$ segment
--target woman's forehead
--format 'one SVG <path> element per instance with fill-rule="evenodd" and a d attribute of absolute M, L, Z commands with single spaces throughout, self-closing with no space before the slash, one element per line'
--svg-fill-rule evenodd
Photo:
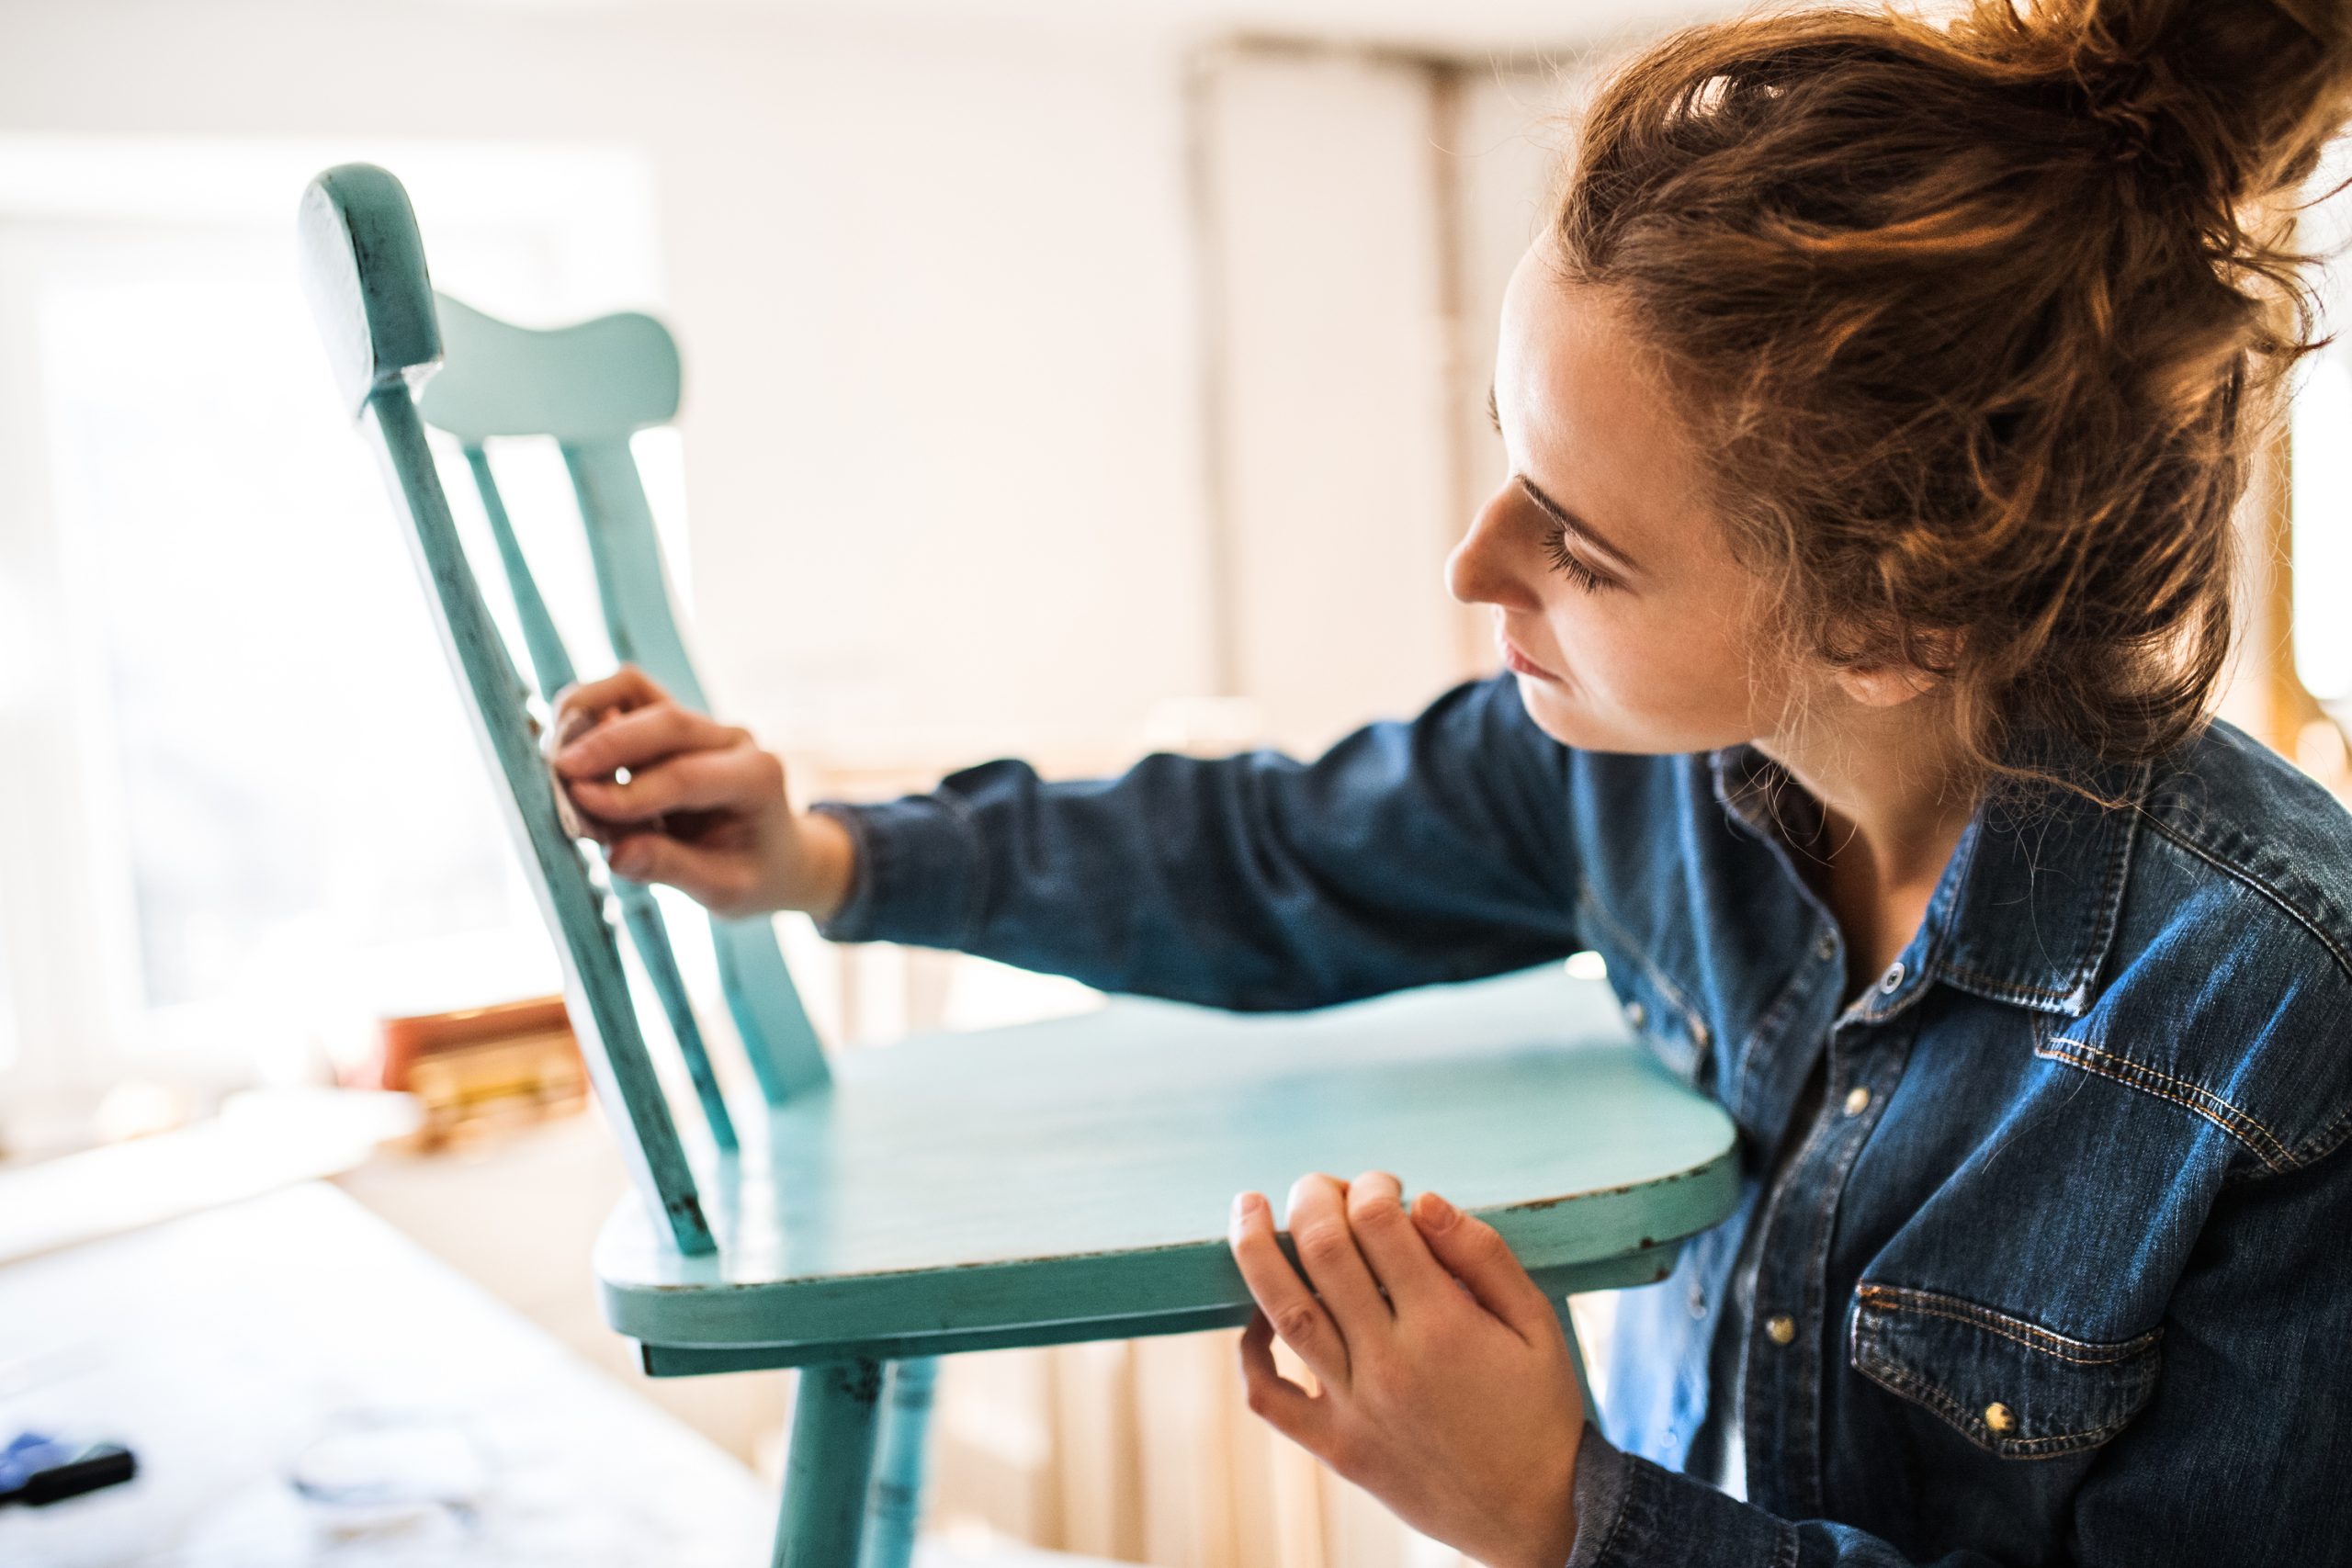
<path fill-rule="evenodd" d="M 1496 400 L 1515 463 L 1527 476 L 1645 562 L 1665 563 L 1691 554 L 1690 522 L 1703 508 L 1708 479 L 1690 428 L 1604 288 L 1568 281 L 1540 243 L 1523 256 L 1506 290 L 1497 356 Z"/>

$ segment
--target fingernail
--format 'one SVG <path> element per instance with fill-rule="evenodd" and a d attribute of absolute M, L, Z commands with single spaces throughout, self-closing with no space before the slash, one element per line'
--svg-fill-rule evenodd
<path fill-rule="evenodd" d="M 1425 1211 L 1425 1217 L 1431 1228 L 1442 1229 L 1449 1227 L 1458 1220 L 1459 1213 L 1451 1203 L 1434 1191 L 1428 1191 L 1421 1195 L 1420 1202 Z"/>

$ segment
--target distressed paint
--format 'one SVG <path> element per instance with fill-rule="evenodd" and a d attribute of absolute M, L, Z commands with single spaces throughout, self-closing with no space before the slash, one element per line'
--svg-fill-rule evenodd
<path fill-rule="evenodd" d="M 1058 1318 L 997 1327 L 857 1340 L 829 1339 L 811 1342 L 693 1347 L 639 1343 L 639 1367 L 650 1377 L 682 1377 L 802 1366 L 850 1356 L 892 1360 L 1001 1349 L 1150 1337 L 1238 1327 L 1247 1323 L 1253 1307 L 1246 1302 L 1212 1307 L 1114 1317 Z M 1667 1243 L 1643 1252 L 1536 1272 L 1537 1283 L 1556 1299 L 1589 1291 L 1632 1288 L 1661 1281 L 1670 1274 L 1681 1244 Z"/>
<path fill-rule="evenodd" d="M 849 1568 L 857 1563 L 875 1453 L 883 1369 L 871 1360 L 854 1360 L 810 1367 L 801 1373 L 796 1392 L 774 1562 L 777 1568 Z"/>
<path fill-rule="evenodd" d="M 462 550 L 411 389 L 438 364 L 440 344 L 422 247 L 405 194 L 390 174 L 368 165 L 344 165 L 322 175 L 305 192 L 300 217 L 306 284 L 340 388 L 379 459 L 391 494 L 411 524 L 407 535 L 436 627 L 486 760 L 507 787 L 493 791 L 562 960 L 569 1007 L 593 1078 L 655 1231 L 678 1256 L 707 1254 L 716 1245 L 636 1019 L 610 929 L 578 850 L 558 821 L 551 780 L 531 730 L 526 694 L 488 613 Z"/>
<path fill-rule="evenodd" d="M 1610 990 L 1545 968 L 1306 1014 L 1243 1016 L 1127 998 L 1083 1016 L 980 1033 L 918 1038 L 838 1060 L 831 1089 L 775 1110 L 713 1173 L 710 1213 L 725 1244 L 716 1258 L 683 1259 L 629 1213 L 617 1213 L 599 1239 L 596 1266 L 609 1322 L 631 1337 L 672 1348 L 842 1343 L 1246 1308 L 1249 1299 L 1225 1244 L 1229 1197 L 1250 1187 L 1281 1198 L 1300 1173 L 1390 1168 L 1412 1189 L 1432 1188 L 1494 1224 L 1546 1284 L 1598 1261 L 1646 1257 L 1723 1219 L 1737 1196 L 1734 1128 L 1721 1107 L 1682 1087 L 1632 1039 Z"/>
<path fill-rule="evenodd" d="M 922 1511 L 923 1440 L 933 1399 L 937 1363 L 929 1358 L 891 1363 L 886 1381 L 875 1473 L 871 1481 L 867 1521 L 859 1568 L 910 1568 Z"/>
<path fill-rule="evenodd" d="M 662 915 L 650 888 L 610 873 L 606 874 L 628 931 L 668 1022 L 716 1146 L 725 1152 L 738 1148 L 738 1139 L 671 945 Z M 483 446 L 469 439 L 462 447 L 491 530 L 540 695 L 551 707 L 556 695 L 576 680 L 574 668 L 521 547 Z M 469 383 L 462 360 L 455 376 L 447 364 L 431 385 Z M 459 355 L 465 354 L 465 339 L 449 333 Z M 426 399 L 428 423 L 436 400 Z M 444 296 L 436 296 L 446 307 L 455 305 Z"/>

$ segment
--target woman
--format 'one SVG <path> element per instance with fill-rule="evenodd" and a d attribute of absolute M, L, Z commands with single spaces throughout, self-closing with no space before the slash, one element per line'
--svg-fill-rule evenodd
<path fill-rule="evenodd" d="M 675 884 L 721 910 L 808 909 L 831 935 L 959 948 L 1119 988 L 1250 1009 L 1311 1006 L 1600 948 L 1646 1033 L 1737 1120 L 1750 1158 L 1740 1212 L 1684 1251 L 1673 1282 L 1623 1297 L 1607 1434 L 1588 1430 L 1554 1314 L 1489 1228 L 1385 1174 L 1304 1177 L 1288 1198 L 1305 1278 L 1279 1252 L 1263 1197 L 1237 1201 L 1232 1247 L 1262 1311 L 1241 1344 L 1252 1408 L 1428 1532 L 1491 1564 L 2312 1563 L 2352 1549 L 2352 820 L 2320 790 L 2209 713 L 2230 637 L 2229 516 L 2280 368 L 2305 348 L 2296 263 L 2247 213 L 2301 183 L 2345 109 L 2352 28 L 2335 0 L 1982 0 L 1947 27 L 1842 9 L 1741 19 L 1679 33 L 1614 73 L 1580 132 L 1554 221 L 1510 281 L 1491 403 L 1510 466 L 1449 563 L 1453 593 L 1493 608 L 1507 675 L 1453 691 L 1412 722 L 1369 726 L 1317 761 L 1150 758 L 1116 781 L 1056 784 L 997 761 L 894 805 L 792 811 L 776 761 L 627 672 L 569 694 L 560 769 L 625 874 Z M 1274 1371 L 1275 1331 L 1317 1376 L 1312 1393 Z"/>

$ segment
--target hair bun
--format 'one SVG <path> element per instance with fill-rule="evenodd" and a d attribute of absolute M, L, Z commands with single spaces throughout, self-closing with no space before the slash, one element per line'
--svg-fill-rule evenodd
<path fill-rule="evenodd" d="M 2346 0 L 1982 0 L 1956 28 L 2000 67 L 2071 91 L 2080 112 L 2100 128 L 2119 163 L 2145 163 L 2192 180 L 2230 202 L 2257 197 L 2301 182 L 2344 119 L 2352 92 L 2352 6 Z"/>

